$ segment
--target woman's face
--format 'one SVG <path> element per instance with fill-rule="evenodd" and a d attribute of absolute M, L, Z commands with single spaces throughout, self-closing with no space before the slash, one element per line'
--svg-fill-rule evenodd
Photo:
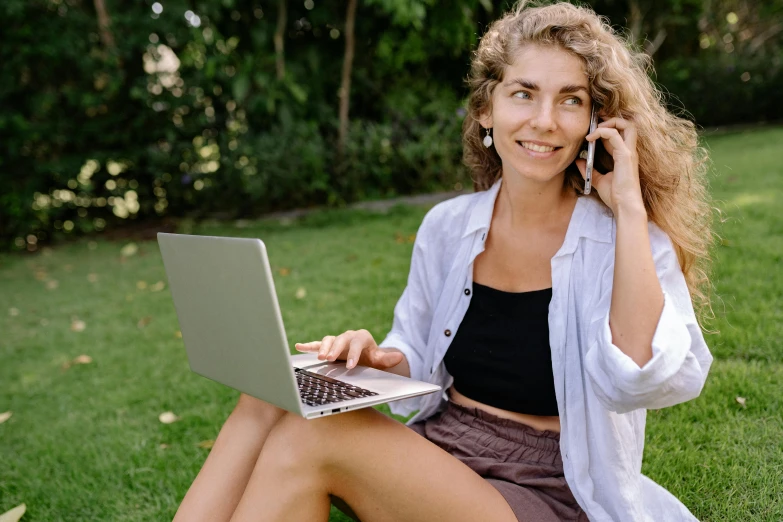
<path fill-rule="evenodd" d="M 506 68 L 503 81 L 496 86 L 492 96 L 492 114 L 481 120 L 483 126 L 492 128 L 493 145 L 501 158 L 504 177 L 519 176 L 544 182 L 552 179 L 560 174 L 573 162 L 581 147 L 589 128 L 591 107 L 587 77 L 580 59 L 558 48 L 529 45 L 522 48 L 511 65 Z"/>

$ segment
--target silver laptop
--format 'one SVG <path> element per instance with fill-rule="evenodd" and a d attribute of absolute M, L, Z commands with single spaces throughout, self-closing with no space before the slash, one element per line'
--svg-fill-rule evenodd
<path fill-rule="evenodd" d="M 316 354 L 291 355 L 279 307 L 265 245 L 260 239 L 200 236 L 159 233 L 158 240 L 183 339 L 192 371 L 306 418 L 320 417 L 438 391 L 441 387 L 371 368 L 358 366 L 348 371 L 344 362 L 319 361 Z"/>

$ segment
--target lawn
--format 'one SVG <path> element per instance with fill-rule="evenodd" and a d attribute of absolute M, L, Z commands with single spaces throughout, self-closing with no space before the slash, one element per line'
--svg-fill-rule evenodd
<path fill-rule="evenodd" d="M 0 413 L 13 412 L 0 426 L 0 514 L 23 502 L 29 507 L 23 521 L 110 520 L 170 520 L 239 394 L 190 372 L 156 242 L 112 242 L 94 238 L 43 250 L 35 255 L 0 255 Z M 716 319 L 710 326 L 721 333 L 706 336 L 716 360 L 702 396 L 692 402 L 649 414 L 643 471 L 678 496 L 703 521 L 778 521 L 783 519 L 783 333 L 783 217 L 776 202 L 783 200 L 783 169 L 780 158 L 783 129 L 773 128 L 708 138 L 714 164 L 712 189 L 723 218 L 714 274 Z M 414 234 L 427 208 L 399 206 L 384 214 L 346 210 L 318 213 L 297 221 L 182 225 L 183 233 L 261 237 L 267 243 L 290 341 L 310 340 L 347 329 L 367 328 L 380 340 L 390 326 L 394 305 L 405 284 Z M 179 420 L 163 425 L 158 415 L 171 411 Z M 335 513 L 330 520 L 348 520 Z"/>

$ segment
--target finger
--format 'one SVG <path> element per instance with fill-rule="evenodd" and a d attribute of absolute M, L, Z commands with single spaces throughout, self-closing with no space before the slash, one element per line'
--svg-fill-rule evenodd
<path fill-rule="evenodd" d="M 614 157 L 616 152 L 620 152 L 627 155 L 629 152 L 628 148 L 619 133 L 617 129 L 602 127 L 603 128 L 598 128 L 592 133 L 587 135 L 586 138 L 589 141 L 594 141 L 600 138 L 604 141 L 605 146 L 612 156 Z M 613 147 L 613 150 L 609 150 L 609 146 Z"/>
<path fill-rule="evenodd" d="M 621 137 L 630 150 L 634 150 L 636 145 L 637 135 L 637 131 L 636 126 L 633 121 L 623 118 L 615 117 L 602 122 L 597 127 L 615 128 L 621 131 Z"/>
<path fill-rule="evenodd" d="M 382 351 L 383 356 L 382 357 L 383 364 L 383 368 L 391 368 L 399 364 L 402 360 L 404 356 L 401 352 L 395 351 Z"/>
<path fill-rule="evenodd" d="M 315 342 L 301 343 L 295 343 L 295 347 L 298 351 L 307 352 L 312 352 L 319 351 L 321 345 L 321 341 L 313 341 Z"/>
<path fill-rule="evenodd" d="M 326 358 L 329 361 L 334 361 L 338 359 L 343 353 L 345 351 L 352 336 L 353 332 L 345 332 L 337 337 L 332 345 Z"/>
<path fill-rule="evenodd" d="M 395 350 L 388 351 L 381 348 L 375 347 L 376 348 L 369 351 L 371 361 L 370 366 L 379 369 L 386 369 L 395 366 L 401 362 L 402 358 L 402 354 Z"/>
<path fill-rule="evenodd" d="M 348 352 L 346 357 L 347 361 L 346 366 L 349 370 L 355 367 L 361 356 L 362 352 L 367 346 L 365 340 L 359 337 L 354 337 L 349 344 Z"/>
<path fill-rule="evenodd" d="M 327 336 L 322 339 L 320 350 L 319 348 L 318 358 L 322 360 L 326 359 L 326 357 L 330 350 L 332 345 L 335 340 L 335 336 Z"/>

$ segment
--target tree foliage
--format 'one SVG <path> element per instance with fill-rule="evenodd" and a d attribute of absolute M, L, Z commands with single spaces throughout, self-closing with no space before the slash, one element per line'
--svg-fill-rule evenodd
<path fill-rule="evenodd" d="M 98 231 L 125 221 L 168 215 L 252 216 L 267 211 L 429 190 L 470 183 L 460 163 L 465 74 L 479 35 L 509 4 L 487 0 L 359 0 L 355 16 L 355 48 L 351 73 L 349 128 L 342 156 L 336 155 L 341 76 L 345 52 L 345 3 L 319 0 L 4 0 L 0 5 L 4 28 L 0 38 L 0 141 L 0 246 L 34 250 L 39 242 L 57 236 Z M 591 5 L 655 56 L 658 80 L 702 126 L 780 118 L 782 110 L 773 95 L 781 82 L 781 0 L 760 3 L 744 0 L 595 0 Z"/>

